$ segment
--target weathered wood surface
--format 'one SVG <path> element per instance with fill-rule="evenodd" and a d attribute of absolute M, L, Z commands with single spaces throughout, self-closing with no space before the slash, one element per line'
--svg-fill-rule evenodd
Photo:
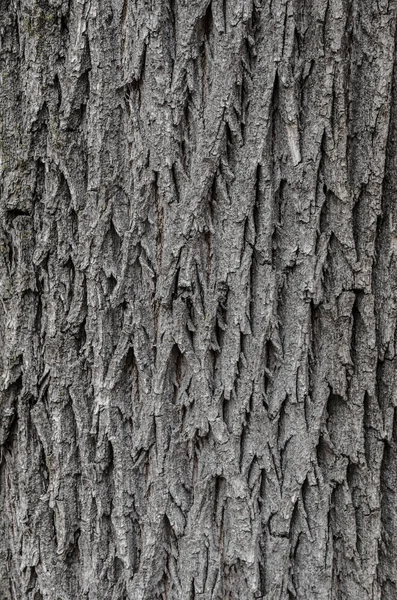
<path fill-rule="evenodd" d="M 0 600 L 255 600 L 395 600 L 397 596 L 397 432 L 396 407 L 397 86 L 394 82 L 396 13 L 395 1 L 127 0 L 0 0 L 1 229 L 0 258 L 1 397 L 0 402 Z"/>

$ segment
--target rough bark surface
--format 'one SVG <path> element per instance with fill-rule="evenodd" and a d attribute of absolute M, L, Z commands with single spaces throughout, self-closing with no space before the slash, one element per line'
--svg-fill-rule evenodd
<path fill-rule="evenodd" d="M 397 144 L 396 7 L 394 0 L 68 0 L 0 0 L 0 123 L 1 131 L 0 326 L 1 334 L 0 465 L 0 600 L 255 600 L 395 600 L 397 596 L 397 404 L 396 359 L 397 277 Z"/>

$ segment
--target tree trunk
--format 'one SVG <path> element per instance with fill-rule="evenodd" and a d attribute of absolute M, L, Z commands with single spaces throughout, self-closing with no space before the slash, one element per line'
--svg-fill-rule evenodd
<path fill-rule="evenodd" d="M 1 229 L 0 262 L 1 399 L 0 404 L 0 600 L 326 600 L 395 600 L 397 596 L 397 434 L 396 329 L 397 305 L 397 76 L 395 72 L 396 2 L 384 0 L 161 0 L 0 0 Z"/>

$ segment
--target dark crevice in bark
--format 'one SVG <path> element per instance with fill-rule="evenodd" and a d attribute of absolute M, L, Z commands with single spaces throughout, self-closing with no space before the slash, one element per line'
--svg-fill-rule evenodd
<path fill-rule="evenodd" d="M 80 75 L 75 88 L 72 104 L 67 124 L 69 130 L 72 131 L 76 130 L 82 127 L 86 114 L 87 106 L 90 96 L 90 89 L 89 72 L 87 71 Z"/>
<path fill-rule="evenodd" d="M 380 479 L 381 493 L 381 503 L 382 537 L 379 550 L 380 554 L 378 568 L 378 575 L 385 600 L 390 600 L 394 598 L 397 587 L 397 581 L 395 575 L 394 558 L 396 550 L 395 537 L 395 526 L 397 515 L 397 496 L 396 492 L 397 486 L 397 424 L 396 409 L 394 409 L 393 420 L 393 427 L 391 440 L 385 442 L 381 467 L 381 475 Z"/>

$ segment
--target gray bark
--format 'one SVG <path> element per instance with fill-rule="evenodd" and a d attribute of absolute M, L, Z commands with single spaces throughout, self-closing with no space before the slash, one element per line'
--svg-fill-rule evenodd
<path fill-rule="evenodd" d="M 157 0 L 0 0 L 1 229 L 0 258 L 1 397 L 0 402 L 0 599 L 11 600 L 252 600 L 391 600 L 397 597 L 397 431 L 396 408 L 397 151 L 396 8 L 395 0 Z"/>

